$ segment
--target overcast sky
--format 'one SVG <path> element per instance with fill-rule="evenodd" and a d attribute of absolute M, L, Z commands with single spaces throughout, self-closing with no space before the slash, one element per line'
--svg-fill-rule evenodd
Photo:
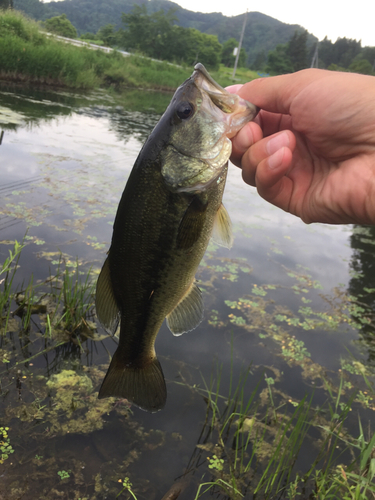
<path fill-rule="evenodd" d="M 225 2 L 216 0 L 172 0 L 177 4 L 188 10 L 200 12 L 221 12 L 227 16 L 234 16 L 245 13 L 248 8 L 249 12 L 257 11 L 289 24 L 299 24 L 321 40 L 326 36 L 334 42 L 339 36 L 363 41 L 362 46 L 375 46 L 375 3 L 371 0 L 342 1 L 334 0 L 317 0 L 308 2 L 300 0 L 229 0 Z"/>

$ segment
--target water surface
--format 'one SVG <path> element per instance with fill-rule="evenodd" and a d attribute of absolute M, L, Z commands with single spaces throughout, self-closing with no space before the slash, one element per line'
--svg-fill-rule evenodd
<path fill-rule="evenodd" d="M 213 379 L 220 380 L 219 392 L 225 399 L 245 369 L 251 366 L 243 394 L 248 398 L 259 382 L 259 405 L 267 396 L 266 378 L 271 381 L 275 401 L 287 414 L 306 394 L 314 406 L 323 406 L 330 398 L 328 388 L 336 395 L 341 377 L 345 380 L 343 400 L 357 394 L 345 428 L 349 435 L 358 436 L 358 413 L 366 424 L 373 419 L 374 402 L 363 381 L 363 372 L 371 383 L 374 363 L 372 310 L 375 287 L 373 250 L 375 242 L 374 228 L 317 224 L 307 225 L 263 201 L 252 188 L 243 183 L 240 171 L 231 165 L 224 200 L 233 223 L 235 241 L 231 251 L 211 243 L 196 276 L 204 293 L 205 319 L 196 330 L 175 338 L 163 324 L 155 345 L 167 382 L 168 398 L 165 410 L 151 415 L 113 399 L 97 401 L 97 393 L 116 345 L 97 324 L 92 335 L 78 341 L 67 336 L 46 339 L 46 326 L 36 313 L 27 332 L 21 329 L 19 317 L 12 318 L 0 344 L 1 398 L 2 425 L 9 427 L 9 438 L 14 451 L 0 466 L 2 481 L 0 491 L 5 498 L 85 498 L 94 499 L 115 498 L 122 488 L 120 481 L 129 476 L 137 498 L 160 499 L 188 469 L 189 484 L 179 498 L 194 499 L 198 483 L 217 477 L 207 464 L 218 444 L 205 428 L 207 405 L 204 391 Z M 171 97 L 163 94 L 117 96 L 101 93 L 85 95 L 39 91 L 31 94 L 16 88 L 4 88 L 0 93 L 0 129 L 5 131 L 0 151 L 1 165 L 0 204 L 0 255 L 2 264 L 16 240 L 25 242 L 13 286 L 23 290 L 33 275 L 34 283 L 41 282 L 67 266 L 73 272 L 78 261 L 83 280 L 90 268 L 95 280 L 109 247 L 117 204 L 139 150 Z M 296 463 L 296 470 L 306 470 L 311 465 L 319 430 L 311 430 Z M 251 485 L 242 491 L 251 499 Z M 259 420 L 265 416 L 259 408 Z"/>

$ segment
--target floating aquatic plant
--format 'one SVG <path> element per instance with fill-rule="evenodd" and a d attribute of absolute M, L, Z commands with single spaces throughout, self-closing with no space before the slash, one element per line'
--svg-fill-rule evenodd
<path fill-rule="evenodd" d="M 10 440 L 8 432 L 9 431 L 9 427 L 0 427 L 0 464 L 3 464 L 6 459 L 8 459 L 10 454 L 14 453 L 14 448 L 13 450 L 11 443 L 10 445 Z"/>

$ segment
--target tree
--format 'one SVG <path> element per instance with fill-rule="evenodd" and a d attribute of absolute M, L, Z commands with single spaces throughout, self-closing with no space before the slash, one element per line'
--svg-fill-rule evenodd
<path fill-rule="evenodd" d="M 173 45 L 172 60 L 182 64 L 184 63 L 190 66 L 194 65 L 198 62 L 200 45 L 200 40 L 197 34 L 197 30 L 190 28 L 184 28 L 180 26 L 175 25 L 173 28 Z"/>
<path fill-rule="evenodd" d="M 323 41 L 319 43 L 319 60 L 323 67 L 328 68 L 332 65 L 337 65 L 335 67 L 348 68 L 355 58 L 365 54 L 367 48 L 362 49 L 360 41 L 344 38 L 338 38 L 334 44 L 326 36 Z"/>
<path fill-rule="evenodd" d="M 373 47 L 367 46 L 363 48 L 362 47 L 361 55 L 364 59 L 368 60 L 372 66 L 373 70 L 375 70 L 375 46 Z"/>
<path fill-rule="evenodd" d="M 218 69 L 220 64 L 222 47 L 216 35 L 211 35 L 201 32 L 197 30 L 193 30 L 198 40 L 198 61 L 205 65 L 210 69 Z"/>
<path fill-rule="evenodd" d="M 106 46 L 110 46 L 116 45 L 116 32 L 114 31 L 114 27 L 116 27 L 112 24 L 107 24 L 99 29 L 96 35 L 97 40 L 102 40 Z"/>
<path fill-rule="evenodd" d="M 298 71 L 304 69 L 308 66 L 307 57 L 307 38 L 308 32 L 305 30 L 301 32 L 296 31 L 287 44 L 286 53 L 290 60 L 294 71 Z"/>
<path fill-rule="evenodd" d="M 256 56 L 254 61 L 250 67 L 250 69 L 257 71 L 260 70 L 262 71 L 264 68 L 267 61 L 267 57 L 265 51 L 263 50 L 261 50 Z"/>
<path fill-rule="evenodd" d="M 371 63 L 366 59 L 355 59 L 349 66 L 349 71 L 356 73 L 359 73 L 367 75 L 373 75 L 373 69 Z"/>
<path fill-rule="evenodd" d="M 222 51 L 221 62 L 227 67 L 233 67 L 235 62 L 236 56 L 232 55 L 234 50 L 239 44 L 235 38 L 230 38 L 223 44 Z M 244 67 L 246 63 L 246 54 L 245 50 L 242 46 L 241 48 L 238 62 L 238 66 Z"/>
<path fill-rule="evenodd" d="M 280 44 L 276 46 L 275 50 L 269 52 L 267 65 L 264 71 L 274 74 L 284 74 L 293 72 L 294 70 L 292 63 L 288 54 L 287 53 L 288 44 Z"/>
<path fill-rule="evenodd" d="M 349 71 L 345 68 L 341 67 L 334 63 L 333 63 L 329 65 L 327 69 L 330 71 L 334 71 L 345 72 Z"/>
<path fill-rule="evenodd" d="M 307 67 L 307 38 L 308 32 L 305 30 L 301 32 L 296 31 L 287 44 L 280 44 L 276 46 L 275 50 L 269 52 L 267 65 L 265 70 L 274 74 L 284 74 L 296 71 L 298 71 Z"/>
<path fill-rule="evenodd" d="M 0 0 L 0 9 L 4 9 L 13 8 L 13 0 Z"/>
<path fill-rule="evenodd" d="M 40 0 L 15 0 L 15 9 L 22 11 L 30 17 L 37 19 L 42 19 L 45 13 L 47 4 L 43 4 Z M 52 17 L 52 13 L 51 15 L 46 17 Z"/>
<path fill-rule="evenodd" d="M 336 58 L 334 55 L 334 46 L 331 40 L 329 40 L 326 36 L 319 44 L 318 48 L 319 52 L 319 66 L 326 68 L 331 64 L 335 64 Z"/>
<path fill-rule="evenodd" d="M 135 5 L 132 11 L 128 14 L 122 13 L 122 22 L 127 28 L 124 32 L 124 36 L 123 41 L 127 49 L 139 50 L 147 55 L 160 59 L 169 59 L 173 45 L 172 41 L 173 37 L 173 24 L 176 19 L 174 13 L 176 9 L 170 9 L 166 14 L 162 9 L 150 15 L 147 12 L 147 4 Z"/>
<path fill-rule="evenodd" d="M 67 18 L 66 14 L 61 14 L 63 15 L 53 17 L 49 19 L 47 19 L 44 23 L 45 28 L 50 32 L 55 34 L 69 38 L 77 38 L 77 32 L 75 28 L 72 24 Z"/>
<path fill-rule="evenodd" d="M 97 40 L 97 35 L 93 33 L 89 32 L 87 32 L 83 34 L 79 37 L 83 40 Z"/>
<path fill-rule="evenodd" d="M 126 30 L 119 30 L 119 39 L 121 36 L 121 43 L 127 50 L 138 50 L 150 57 L 172 61 L 176 61 L 190 65 L 198 61 L 213 70 L 219 67 L 222 47 L 216 35 L 209 35 L 192 28 L 185 28 L 174 25 L 176 19 L 174 14 L 175 10 L 171 9 L 166 13 L 160 10 L 152 14 L 147 14 L 147 6 L 144 4 L 140 6 L 136 4 L 130 14 L 122 14 L 122 20 L 125 25 Z"/>
<path fill-rule="evenodd" d="M 361 42 L 352 39 L 348 39 L 344 37 L 345 38 L 338 38 L 334 45 L 336 60 L 331 62 L 333 62 L 343 67 L 348 68 L 352 61 L 361 51 Z"/>

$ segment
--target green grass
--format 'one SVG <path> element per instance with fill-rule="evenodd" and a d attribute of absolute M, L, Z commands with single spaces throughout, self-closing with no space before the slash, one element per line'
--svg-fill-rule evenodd
<path fill-rule="evenodd" d="M 23 244 L 15 242 L 13 249 L 9 251 L 9 255 L 0 270 L 0 275 L 5 276 L 0 282 L 0 331 L 3 336 L 7 333 L 9 318 L 13 317 L 19 318 L 19 327 L 23 332 L 28 332 L 33 324 L 32 316 L 36 314 L 40 322 L 39 326 L 45 337 L 51 339 L 63 335 L 67 335 L 79 343 L 79 334 L 83 332 L 86 338 L 95 327 L 90 319 L 93 315 L 95 281 L 92 277 L 91 270 L 85 272 L 81 271 L 77 260 L 73 267 L 60 258 L 56 274 L 41 282 L 35 284 L 32 274 L 27 285 L 23 284 L 19 291 L 13 289 L 13 284 Z"/>
<path fill-rule="evenodd" d="M 189 71 L 161 62 L 153 61 L 136 56 L 126 57 L 115 51 L 108 54 L 98 50 L 92 50 L 86 47 L 77 47 L 56 40 L 52 37 L 48 37 L 41 32 L 39 25 L 16 11 L 0 11 L 0 79 L 18 81 L 22 82 L 54 85 L 75 88 L 96 88 L 100 86 L 113 86 L 119 88 L 127 87 L 168 89 L 172 90 L 188 76 Z"/>
<path fill-rule="evenodd" d="M 113 87 L 117 89 L 132 88 L 141 88 L 173 91 L 193 72 L 191 67 L 185 68 L 165 62 L 152 60 L 141 55 L 133 55 L 127 58 L 115 51 L 108 54 L 100 50 L 93 50 L 86 47 L 77 47 L 47 36 L 42 31 L 39 25 L 19 12 L 12 10 L 0 10 L 0 80 L 23 82 L 29 84 L 42 84 L 81 89 L 92 89 L 100 87 Z M 243 83 L 257 77 L 256 73 L 242 68 L 238 69 L 234 81 L 232 77 L 232 69 L 221 66 L 219 71 L 213 73 L 213 77 L 223 86 L 230 85 L 234 83 Z"/>
<path fill-rule="evenodd" d="M 89 324 L 87 320 L 92 314 L 92 309 L 94 305 L 94 292 L 95 284 L 91 278 L 91 269 L 87 274 L 80 271 L 78 260 L 76 262 L 75 268 L 72 273 L 67 265 L 61 272 L 60 268 L 63 263 L 61 258 L 57 273 L 54 277 L 50 279 L 50 292 L 49 296 L 54 307 L 50 314 L 46 313 L 46 334 L 50 336 L 53 329 L 59 328 L 73 335 L 83 329 L 89 330 Z"/>
<path fill-rule="evenodd" d="M 9 250 L 9 257 L 5 259 L 4 263 L 0 269 L 0 283 L 2 286 L 0 290 L 0 333 L 2 334 L 7 332 L 8 325 L 10 314 L 10 307 L 14 296 L 13 289 L 13 283 L 19 260 L 23 246 L 23 244 L 16 241 L 12 250 Z"/>
<path fill-rule="evenodd" d="M 206 420 L 197 445 L 197 450 L 188 464 L 187 471 L 199 471 L 201 479 L 194 500 L 210 494 L 217 498 L 237 500 L 243 498 L 269 500 L 280 499 L 296 500 L 325 499 L 350 500 L 365 500 L 375 498 L 375 433 L 366 436 L 359 419 L 359 436 L 355 438 L 347 435 L 345 424 L 356 395 L 344 402 L 342 379 L 335 394 L 327 383 L 326 387 L 328 398 L 325 404 L 318 408 L 312 405 L 313 396 L 294 403 L 283 401 L 275 402 L 277 395 L 273 389 L 273 379 L 265 376 L 265 385 L 260 381 L 249 396 L 245 396 L 250 368 L 241 374 L 237 382 L 231 377 L 228 394 L 221 394 L 221 367 L 217 364 L 216 373 L 208 383 L 204 379 L 202 388 L 195 388 L 204 398 L 207 403 Z M 310 450 L 311 464 L 310 469 L 302 471 L 298 469 L 298 458 L 301 448 L 307 444 Z M 369 390 L 373 393 L 371 385 L 365 380 Z M 315 438 L 318 430 L 320 438 Z M 353 457 L 348 464 L 348 456 Z"/>
<path fill-rule="evenodd" d="M 228 68 L 221 64 L 220 69 L 216 72 L 211 72 L 212 77 L 223 87 L 236 84 L 243 84 L 248 82 L 259 77 L 257 72 L 251 70 L 246 68 L 237 68 L 236 73 L 233 79 L 233 68 Z"/>

